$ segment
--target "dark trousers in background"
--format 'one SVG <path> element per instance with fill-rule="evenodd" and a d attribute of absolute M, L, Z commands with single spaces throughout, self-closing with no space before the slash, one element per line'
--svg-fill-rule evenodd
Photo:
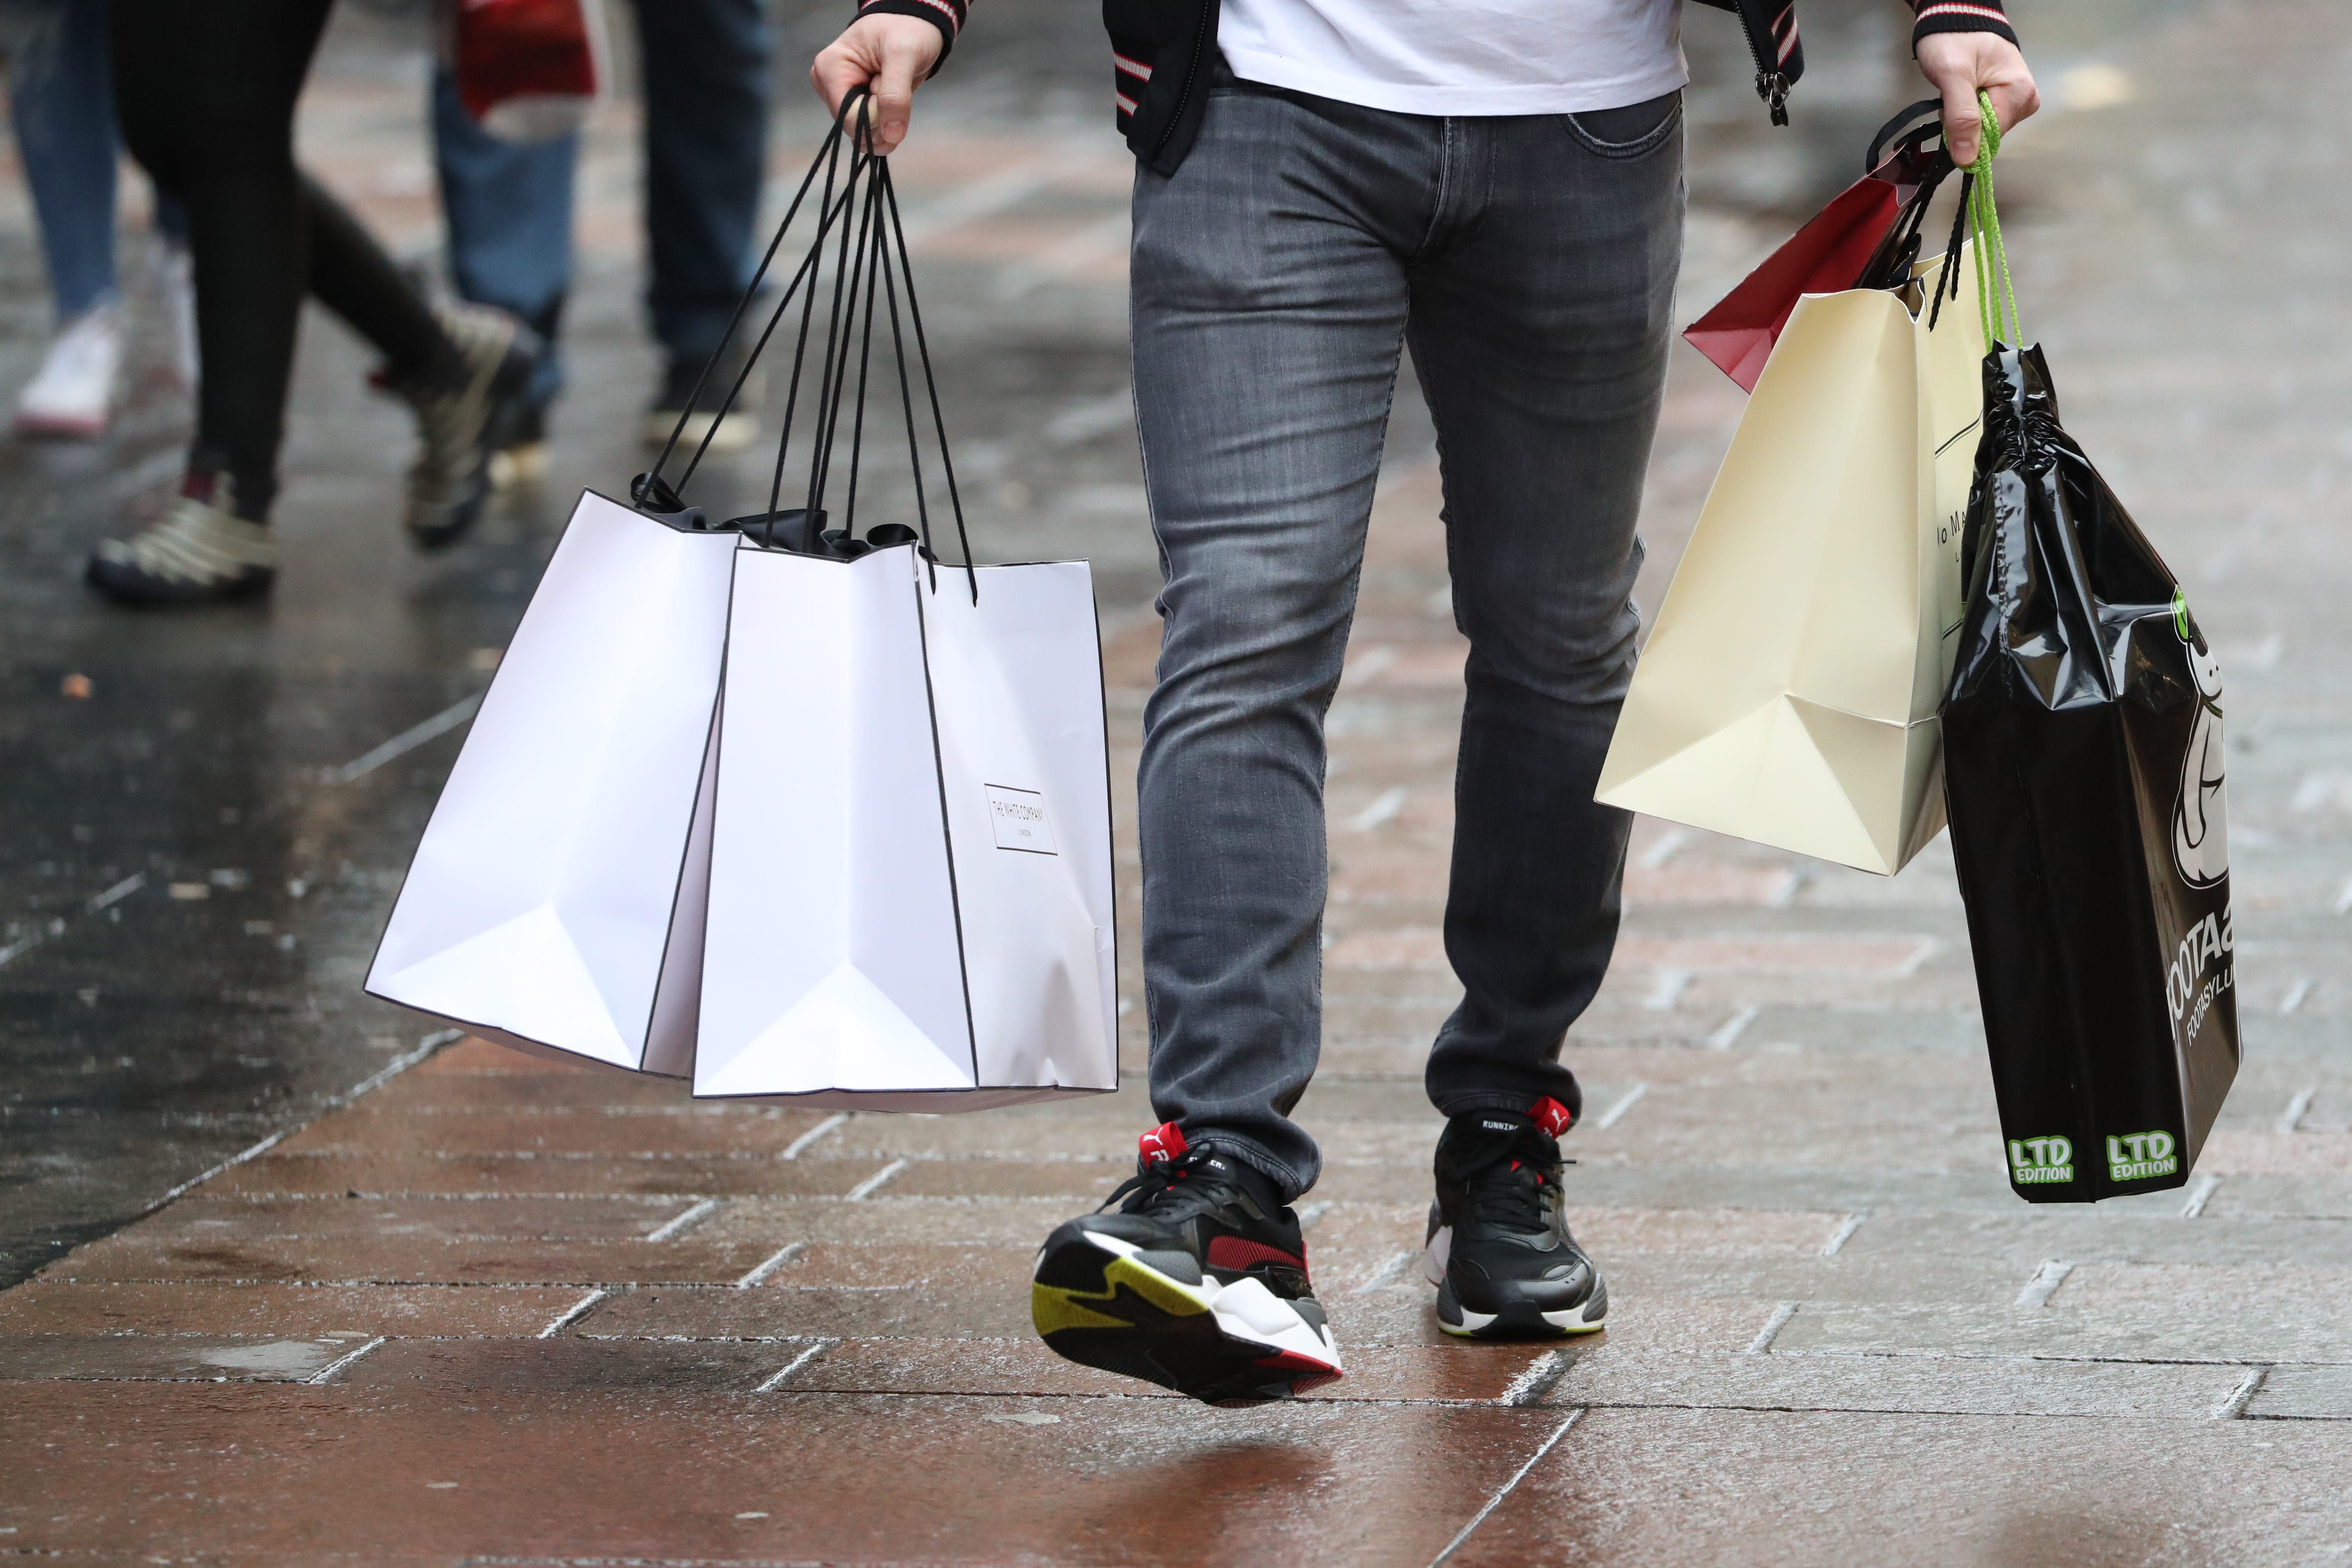
<path fill-rule="evenodd" d="M 332 0 L 113 0 L 110 30 L 115 94 L 124 141 L 160 188 L 188 211 L 202 366 L 194 467 L 231 474 L 241 510 L 259 518 L 273 494 L 300 304 L 312 292 L 382 352 L 394 375 L 410 376 L 448 353 L 448 343 L 431 311 L 388 255 L 331 195 L 300 174 L 293 159 L 293 112 Z"/>
<path fill-rule="evenodd" d="M 698 365 L 716 352 L 754 265 L 753 234 L 763 182 L 773 41 L 763 0 L 639 0 L 636 9 L 646 104 L 646 215 L 652 267 L 646 299 L 653 331 L 672 360 Z M 492 138 L 466 114 L 445 71 L 435 83 L 433 114 L 453 284 L 463 298 L 508 309 L 537 326 L 552 344 L 571 276 L 576 135 L 534 145 Z M 551 353 L 537 386 L 543 402 L 561 385 L 562 367 Z"/>
<path fill-rule="evenodd" d="M 1148 704 L 1139 782 L 1145 972 L 1154 1110 L 1299 1193 L 1320 1169 L 1315 1142 L 1290 1118 L 1319 1054 L 1321 929 L 1327 886 L 1324 718 L 1339 679 L 1400 353 L 1407 342 L 1438 433 L 1454 619 L 1470 642 L 1444 941 L 1465 998 L 1440 1031 L 1426 1071 L 1430 1098 L 1447 1115 L 1580 1100 L 1560 1047 L 1603 978 L 1615 941 L 1629 814 L 1595 804 L 1592 793 L 1634 658 L 1638 505 L 1662 396 L 1683 225 L 1680 96 L 1589 115 L 1443 119 L 1389 112 L 1233 81 L 1214 85 L 1199 142 L 1174 177 L 1138 172 L 1131 280 L 1136 405 L 1164 580 L 1160 681 Z"/>

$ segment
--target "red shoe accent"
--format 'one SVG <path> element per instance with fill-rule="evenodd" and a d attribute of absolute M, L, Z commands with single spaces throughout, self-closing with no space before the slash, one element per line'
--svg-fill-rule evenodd
<path fill-rule="evenodd" d="M 1535 1103 L 1529 1111 L 1538 1126 L 1549 1136 L 1557 1140 L 1573 1126 L 1574 1118 L 1568 1109 L 1555 1099 L 1547 1096 Z"/>
<path fill-rule="evenodd" d="M 1188 1150 L 1187 1141 L 1177 1124 L 1169 1121 L 1139 1138 L 1139 1152 L 1141 1162 L 1148 1166 L 1169 1163 L 1183 1155 Z"/>
<path fill-rule="evenodd" d="M 1255 1360 L 1251 1364 L 1270 1369 L 1300 1372 L 1322 1375 L 1326 1380 L 1335 1380 L 1341 1374 L 1328 1363 L 1286 1350 Z"/>
<path fill-rule="evenodd" d="M 1206 1263 L 1213 1268 L 1244 1270 L 1257 1263 L 1271 1262 L 1304 1270 L 1307 1267 L 1304 1257 L 1297 1257 L 1265 1244 L 1230 1236 L 1219 1236 L 1212 1239 L 1207 1249 Z"/>

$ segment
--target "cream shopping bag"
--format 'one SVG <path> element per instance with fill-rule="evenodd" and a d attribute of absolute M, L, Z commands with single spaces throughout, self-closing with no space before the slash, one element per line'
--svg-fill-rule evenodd
<path fill-rule="evenodd" d="M 1964 251 L 1938 311 L 1930 292 L 1943 278 L 1943 259 L 1918 264 L 1908 289 L 1862 289 L 1802 298 L 1768 360 L 1642 653 L 1595 795 L 1601 802 L 1890 876 L 1936 836 L 1944 823 L 1938 706 L 1949 674 L 1960 616 L 1959 544 L 1980 416 L 1982 342 L 1971 258 Z"/>

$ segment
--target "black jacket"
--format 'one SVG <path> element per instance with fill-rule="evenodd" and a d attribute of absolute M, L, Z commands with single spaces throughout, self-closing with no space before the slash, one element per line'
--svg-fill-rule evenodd
<path fill-rule="evenodd" d="M 1113 50 L 1118 127 L 1140 162 L 1162 174 L 1172 174 L 1190 151 L 1204 110 L 1220 9 L 1219 0 L 1103 0 L 1104 17 Z M 1699 0 L 1739 16 L 1757 69 L 1756 85 L 1776 124 L 1787 124 L 1787 94 L 1803 73 L 1804 60 L 1792 0 Z M 1999 0 L 1919 0 L 1915 35 L 1941 30 L 1989 30 L 2011 37 Z M 940 0 L 869 0 L 867 9 L 940 5 Z"/>

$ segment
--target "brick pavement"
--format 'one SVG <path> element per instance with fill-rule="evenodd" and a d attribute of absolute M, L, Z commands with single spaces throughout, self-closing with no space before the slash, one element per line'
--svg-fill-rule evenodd
<path fill-rule="evenodd" d="M 1056 1361 L 1026 1335 L 1025 1267 L 1049 1225 L 1108 1191 L 1148 1111 L 1137 1089 L 1080 1105 L 952 1118 L 850 1116 L 687 1102 L 677 1090 L 459 1042 L 0 1297 L 0 1551 L 88 1562 L 1300 1563 L 2326 1563 L 2352 1559 L 2352 979 L 2343 942 L 2352 898 L 2352 735 L 2343 690 L 2347 300 L 2331 212 L 2352 37 L 2327 0 L 2206 5 L 2110 61 L 2126 98 L 2020 136 L 2002 165 L 2029 321 L 2047 336 L 2071 423 L 2182 573 L 2229 669 L 2246 1069 L 2189 1189 L 2079 1210 L 2021 1205 L 2004 1184 L 1959 908 L 1942 847 L 1891 882 L 1647 821 L 1637 831 L 1619 966 L 1570 1046 L 1590 1112 L 1571 1143 L 1574 1222 L 1612 1281 L 1609 1333 L 1570 1349 L 1444 1343 L 1412 1267 L 1435 1120 L 1418 1091 L 1419 1058 L 1453 998 L 1437 945 L 1461 646 L 1446 617 L 1432 473 L 1404 450 L 1379 504 L 1349 676 L 1334 710 L 1327 1067 L 1301 1109 L 1330 1158 L 1305 1207 L 1318 1279 L 1349 1362 L 1344 1382 L 1280 1410 L 1213 1412 Z M 932 236 L 929 259 L 962 295 L 1097 311 L 1117 285 L 1099 173 L 1085 159 Z M 1726 383 L 1681 358 L 1652 482 L 1653 604 L 1738 407 Z M 1134 735 L 1156 628 L 1132 614 L 1113 621 L 1114 736 Z M 1739 233 L 1701 226 L 1699 270 L 1736 270 Z M 1072 534 L 1092 515 L 1064 493 L 1039 501 Z M 1079 258 L 1046 289 L 1020 280 Z"/>

